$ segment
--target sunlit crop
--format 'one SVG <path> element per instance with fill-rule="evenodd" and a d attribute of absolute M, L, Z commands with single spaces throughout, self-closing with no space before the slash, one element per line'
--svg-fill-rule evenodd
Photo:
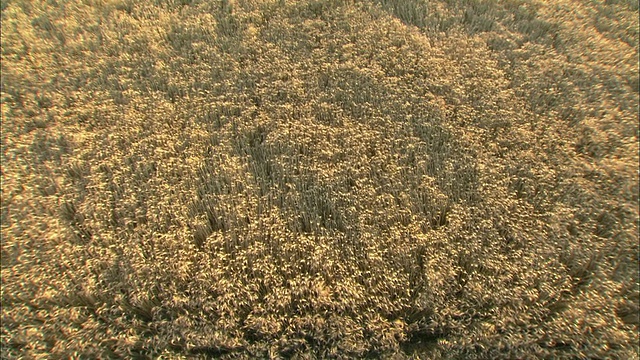
<path fill-rule="evenodd" d="M 451 0 L 221 0 L 67 0 L 2 0 L 1 31 L 2 192 L 1 197 L 2 358 L 231 358 L 638 359 L 639 290 L 638 3 L 633 1 Z"/>

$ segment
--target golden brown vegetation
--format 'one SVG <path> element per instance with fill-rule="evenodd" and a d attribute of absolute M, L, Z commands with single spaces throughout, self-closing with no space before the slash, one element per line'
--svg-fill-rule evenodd
<path fill-rule="evenodd" d="M 633 1 L 449 0 L 305 0 L 144 1 L 122 0 L 2 0 L 2 358 L 213 357 L 394 358 L 638 358 L 638 3 Z"/>

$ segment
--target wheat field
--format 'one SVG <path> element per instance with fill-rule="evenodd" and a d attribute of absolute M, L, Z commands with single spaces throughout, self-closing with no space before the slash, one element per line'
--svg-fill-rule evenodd
<path fill-rule="evenodd" d="M 2 321 L 1 359 L 87 358 L 460 359 L 639 359 L 639 296 L 638 1 L 626 0 L 221 0 L 1 0 L 1 76 L 2 150 L 1 237 Z"/>

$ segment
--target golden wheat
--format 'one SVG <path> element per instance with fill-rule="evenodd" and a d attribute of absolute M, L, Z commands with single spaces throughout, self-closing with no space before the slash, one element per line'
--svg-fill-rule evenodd
<path fill-rule="evenodd" d="M 638 34 L 637 1 L 586 2 L 518 0 L 368 1 L 324 0 L 196 1 L 64 0 L 2 1 L 2 316 L 1 357 L 6 358 L 212 358 L 630 358 L 638 359 Z"/>

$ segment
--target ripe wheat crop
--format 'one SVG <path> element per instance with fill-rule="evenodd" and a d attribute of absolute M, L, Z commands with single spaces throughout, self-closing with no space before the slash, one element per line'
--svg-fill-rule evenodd
<path fill-rule="evenodd" d="M 221 1 L 179 0 L 1 0 L 2 191 L 1 196 L 2 358 L 227 358 L 638 359 L 639 290 L 638 73 L 638 3 L 633 1 L 449 0 L 225 0 Z"/>

